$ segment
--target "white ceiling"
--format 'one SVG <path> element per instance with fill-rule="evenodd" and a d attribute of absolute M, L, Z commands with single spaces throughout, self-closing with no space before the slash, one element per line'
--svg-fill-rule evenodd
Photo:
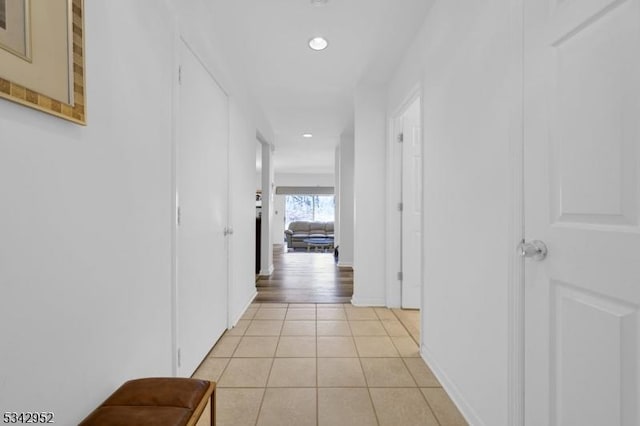
<path fill-rule="evenodd" d="M 313 6 L 310 0 L 209 0 L 214 18 L 213 26 L 233 70 L 247 82 L 273 128 L 276 137 L 274 161 L 277 172 L 302 173 L 333 173 L 334 151 L 342 132 L 353 127 L 353 91 L 359 82 L 384 83 L 389 79 L 403 53 L 426 16 L 432 0 L 331 0 L 324 6 Z M 307 46 L 308 39 L 320 35 L 328 39 L 330 45 L 325 51 L 315 52 Z M 303 139 L 302 134 L 308 132 L 313 133 L 313 139 Z"/>

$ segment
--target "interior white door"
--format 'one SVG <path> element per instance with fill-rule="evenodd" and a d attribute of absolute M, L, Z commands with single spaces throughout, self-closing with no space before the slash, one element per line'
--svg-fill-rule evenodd
<path fill-rule="evenodd" d="M 228 197 L 228 103 L 226 95 L 187 45 L 182 42 L 180 54 L 181 74 L 179 89 L 179 100 L 176 174 L 179 211 L 179 223 L 177 229 L 176 337 L 178 353 L 177 375 L 191 375 L 215 342 L 227 328 L 228 292 L 228 268 L 227 239 L 224 232 L 227 225 Z"/>
<path fill-rule="evenodd" d="M 639 425 L 640 353 L 640 222 L 639 218 L 640 110 L 640 0 L 525 0 L 525 60 L 524 65 L 525 239 L 545 241 L 550 253 L 544 261 L 525 260 L 525 417 L 527 425 L 600 426 Z"/>
<path fill-rule="evenodd" d="M 422 265 L 421 261 L 422 257 L 422 153 L 421 122 L 420 118 L 421 112 L 420 98 L 414 101 L 401 118 L 403 131 L 402 156 L 402 261 L 402 308 L 419 309 L 421 299 Z"/>

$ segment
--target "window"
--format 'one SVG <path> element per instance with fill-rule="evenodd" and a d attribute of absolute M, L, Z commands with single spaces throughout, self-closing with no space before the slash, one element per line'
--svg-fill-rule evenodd
<path fill-rule="evenodd" d="M 333 222 L 335 214 L 335 200 L 333 195 L 329 196 L 319 195 L 287 195 L 285 202 L 285 228 L 288 228 L 289 224 L 294 221 L 306 221 L 329 222 Z"/>

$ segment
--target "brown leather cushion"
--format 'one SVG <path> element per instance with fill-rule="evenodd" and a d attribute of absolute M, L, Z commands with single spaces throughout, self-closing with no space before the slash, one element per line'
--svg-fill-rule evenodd
<path fill-rule="evenodd" d="M 103 403 L 102 406 L 145 406 L 178 407 L 194 410 L 202 400 L 206 393 L 210 384 L 208 381 L 202 380 L 183 378 L 145 378 L 126 382 Z"/>
<path fill-rule="evenodd" d="M 86 419 L 79 426 L 169 426 L 186 425 L 191 415 L 192 411 L 186 408 L 173 407 L 133 406 L 102 406 L 97 409 Z"/>

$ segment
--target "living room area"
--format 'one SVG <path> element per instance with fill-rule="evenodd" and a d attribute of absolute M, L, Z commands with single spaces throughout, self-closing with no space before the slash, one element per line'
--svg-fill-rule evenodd
<path fill-rule="evenodd" d="M 303 251 L 316 253 L 334 251 L 335 247 L 335 197 L 331 195 L 282 195 L 275 203 L 281 205 L 282 197 L 284 197 L 284 241 L 287 252 Z"/>
<path fill-rule="evenodd" d="M 333 158 L 324 159 L 330 167 L 308 171 L 300 170 L 282 165 L 273 174 L 262 168 L 270 161 L 272 152 L 263 152 L 262 145 L 258 144 L 256 154 L 256 272 L 257 302 L 296 303 L 350 303 L 353 293 L 353 273 L 352 264 L 339 264 L 340 239 L 339 228 L 340 219 L 339 214 L 340 202 L 333 162 Z M 284 154 L 279 152 L 275 158 L 281 161 Z"/>
<path fill-rule="evenodd" d="M 268 275 L 259 274 L 256 284 L 258 295 L 255 302 L 296 303 L 350 303 L 353 293 L 353 269 L 349 266 L 341 268 L 338 264 L 339 248 L 335 238 L 335 196 L 327 193 L 334 190 L 328 186 L 319 190 L 328 194 L 292 194 L 291 192 L 311 192 L 309 188 L 276 187 L 274 198 L 274 206 L 272 228 L 272 253 L 273 271 Z"/>

